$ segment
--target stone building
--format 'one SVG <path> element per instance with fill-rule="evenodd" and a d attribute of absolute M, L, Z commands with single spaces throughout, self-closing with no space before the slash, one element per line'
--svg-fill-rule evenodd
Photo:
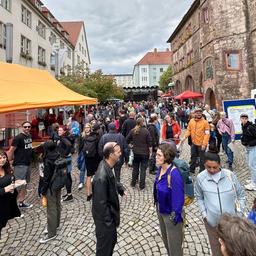
<path fill-rule="evenodd" d="M 90 65 L 90 60 L 86 36 L 84 23 L 80 21 L 76 22 L 59 22 L 41 0 L 0 0 L 0 61 L 5 61 L 40 69 L 47 70 L 53 75 L 66 74 L 76 66 L 82 63 L 86 66 Z M 11 31 L 6 28 L 11 25 L 13 29 L 12 37 L 8 37 L 11 40 L 7 40 L 7 31 Z M 7 54 L 9 47 L 6 46 L 13 44 L 11 54 Z"/>
<path fill-rule="evenodd" d="M 175 93 L 177 94 L 186 89 L 203 93 L 205 97 L 205 102 L 212 106 L 221 109 L 223 100 L 234 99 L 249 98 L 251 90 L 256 86 L 255 74 L 256 70 L 256 36 L 255 25 L 256 21 L 255 16 L 256 9 L 255 0 L 195 0 L 192 5 L 168 40 L 171 45 L 173 56 L 173 67 L 174 73 L 173 80 L 175 84 Z"/>

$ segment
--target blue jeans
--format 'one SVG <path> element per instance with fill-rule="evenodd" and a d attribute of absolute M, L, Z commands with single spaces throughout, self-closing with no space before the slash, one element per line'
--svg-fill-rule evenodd
<path fill-rule="evenodd" d="M 232 166 L 233 162 L 233 153 L 229 147 L 228 146 L 228 145 L 231 141 L 231 137 L 228 133 L 224 133 L 223 135 L 222 133 L 222 142 L 224 150 L 228 158 L 229 167 L 230 166 Z"/>
<path fill-rule="evenodd" d="M 148 166 L 149 155 L 144 155 L 134 154 L 133 166 L 132 179 L 131 186 L 134 187 L 137 181 L 139 176 L 140 176 L 139 185 L 140 189 L 144 189 L 145 188 L 146 170 Z"/>
<path fill-rule="evenodd" d="M 251 179 L 253 184 L 256 185 L 256 146 L 252 146 L 254 147 L 247 147 L 248 162 L 249 168 L 251 175 Z"/>
<path fill-rule="evenodd" d="M 84 184 L 85 174 L 86 172 L 85 157 L 83 152 L 80 152 L 78 155 L 77 161 L 77 165 L 80 171 L 79 178 L 79 183 L 80 183 Z"/>

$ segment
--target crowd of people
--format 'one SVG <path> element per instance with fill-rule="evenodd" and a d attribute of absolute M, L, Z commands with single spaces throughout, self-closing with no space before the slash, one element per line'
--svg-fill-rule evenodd
<path fill-rule="evenodd" d="M 75 160 L 80 173 L 78 187 L 79 191 L 85 187 L 87 201 L 92 201 L 92 214 L 96 228 L 96 256 L 112 255 L 117 239 L 117 228 L 120 223 L 120 208 L 118 195 L 127 196 L 127 192 L 122 183 L 122 168 L 124 164 L 132 169 L 130 188 L 144 191 L 147 184 L 147 168 L 149 174 L 155 176 L 153 195 L 163 241 L 169 255 L 176 256 L 183 255 L 184 225 L 186 217 L 186 205 L 191 203 L 195 195 L 209 239 L 213 255 L 244 255 L 253 256 L 256 252 L 256 210 L 255 201 L 246 221 L 245 216 L 245 192 L 235 174 L 234 158 L 231 143 L 235 146 L 235 131 L 233 121 L 227 117 L 225 112 L 219 112 L 200 102 L 193 103 L 185 102 L 180 104 L 170 99 L 159 102 L 152 101 L 120 103 L 87 107 L 86 112 L 82 107 L 76 113 L 70 113 L 65 126 L 63 110 L 56 116 L 53 111 L 47 111 L 41 119 L 35 117 L 31 122 L 25 121 L 22 125 L 22 132 L 14 138 L 8 152 L 0 151 L 0 204 L 7 207 L 0 207 L 0 232 L 10 218 L 22 217 L 20 209 L 28 209 L 34 206 L 26 202 L 27 185 L 30 181 L 32 157 L 34 153 L 40 154 L 39 163 L 40 175 L 38 193 L 47 203 L 47 226 L 39 243 L 45 243 L 55 238 L 60 224 L 61 202 L 66 203 L 73 200 L 72 189 L 72 173 Z M 241 143 L 247 149 L 250 178 L 245 190 L 256 191 L 256 125 L 249 121 L 247 113 L 240 116 L 242 130 Z M 31 147 L 33 139 L 39 138 L 39 122 L 44 122 L 44 136 L 48 135 L 49 140 L 35 150 Z M 179 158 L 182 147 L 186 140 L 190 146 L 191 156 L 189 164 Z M 220 158 L 220 154 L 226 154 L 227 164 L 225 168 Z M 188 191 L 189 182 L 194 188 L 194 192 Z M 191 201 L 187 202 L 187 196 L 190 192 Z"/>

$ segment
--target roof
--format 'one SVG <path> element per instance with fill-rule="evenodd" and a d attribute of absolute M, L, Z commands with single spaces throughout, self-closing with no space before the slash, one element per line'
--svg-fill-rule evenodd
<path fill-rule="evenodd" d="M 67 22 L 60 22 L 60 23 L 65 30 L 69 33 L 69 41 L 73 44 L 71 45 L 76 46 L 77 42 L 79 36 L 84 23 L 83 21 L 69 21 Z"/>
<path fill-rule="evenodd" d="M 14 64 L 0 62 L 0 88 L 1 92 L 0 99 L 0 113 L 10 112 L 14 111 L 30 109 L 42 108 L 73 105 L 93 104 L 97 104 L 97 99 L 81 95 L 71 90 L 52 77 L 50 73 L 46 71 Z"/>
<path fill-rule="evenodd" d="M 154 51 L 155 52 L 150 52 L 146 53 L 146 55 L 135 65 L 170 65 L 171 63 L 172 52 L 170 51 L 166 51 L 162 52 Z"/>
<path fill-rule="evenodd" d="M 184 16 L 179 24 L 174 31 L 170 37 L 167 41 L 167 43 L 171 43 L 171 42 L 181 29 L 192 15 L 196 9 L 200 6 L 200 0 L 195 0 L 188 11 L 187 12 Z"/>

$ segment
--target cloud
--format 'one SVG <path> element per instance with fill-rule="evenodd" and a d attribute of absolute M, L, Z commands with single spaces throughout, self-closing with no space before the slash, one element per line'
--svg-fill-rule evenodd
<path fill-rule="evenodd" d="M 84 20 L 92 65 L 90 66 L 93 70 L 98 69 L 102 69 L 104 73 L 131 73 L 134 66 L 146 52 L 151 51 L 154 47 L 163 50 L 168 47 L 167 40 L 191 5 L 193 0 L 180 1 L 174 0 L 132 0 L 128 1 L 120 0 L 89 0 L 85 1 L 79 0 L 43 0 L 43 2 L 50 10 L 57 19 L 61 21 L 68 20 Z"/>

